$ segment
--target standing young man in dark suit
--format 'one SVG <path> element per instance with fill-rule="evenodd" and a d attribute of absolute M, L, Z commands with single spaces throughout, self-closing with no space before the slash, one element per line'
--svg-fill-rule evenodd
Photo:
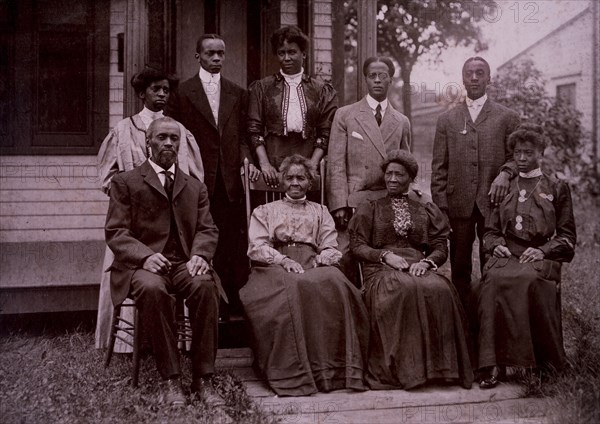
<path fill-rule="evenodd" d="M 210 200 L 210 210 L 220 234 L 214 260 L 214 267 L 222 281 L 230 301 L 231 310 L 241 310 L 237 291 L 246 282 L 248 273 L 248 261 L 246 255 L 245 216 L 243 206 L 243 192 L 240 175 L 240 170 L 244 157 L 251 158 L 246 139 L 245 125 L 247 109 L 247 91 L 220 75 L 225 57 L 225 41 L 217 34 L 205 34 L 198 39 L 195 56 L 200 64 L 200 70 L 196 75 L 180 84 L 178 92 L 170 97 L 167 109 L 167 114 L 180 122 L 191 131 L 199 145 L 205 172 L 205 180 Z M 259 172 L 252 166 L 253 172 Z"/>
<path fill-rule="evenodd" d="M 105 229 L 106 242 L 116 257 L 111 267 L 111 292 L 113 303 L 118 306 L 131 292 L 139 311 L 142 326 L 149 336 L 159 373 L 166 382 L 166 402 L 173 406 L 183 406 L 185 402 L 180 380 L 180 369 L 173 295 L 185 296 L 189 311 L 192 333 L 191 355 L 192 361 L 192 391 L 202 392 L 208 401 L 219 400 L 210 379 L 213 373 L 217 349 L 219 294 L 223 290 L 212 274 L 210 263 L 217 244 L 218 231 L 210 215 L 207 190 L 203 183 L 188 175 L 175 165 L 181 135 L 178 123 L 171 118 L 159 118 L 151 123 L 147 131 L 147 142 L 151 150 L 150 159 L 131 171 L 116 174 L 111 181 L 110 200 Z"/>
<path fill-rule="evenodd" d="M 508 192 L 510 178 L 516 177 L 516 169 L 508 143 L 508 137 L 519 125 L 519 114 L 487 98 L 486 88 L 490 81 L 490 66 L 482 57 L 472 57 L 463 64 L 462 76 L 467 95 L 466 101 L 438 117 L 433 149 L 431 191 L 434 202 L 447 215 L 452 231 L 450 237 L 450 257 L 453 283 L 457 289 L 462 302 L 466 306 L 471 279 L 472 265 L 471 257 L 473 244 L 476 234 L 480 242 L 479 254 L 482 268 L 484 263 L 483 248 L 483 238 L 485 218 L 489 213 L 492 204 L 498 204 Z"/>

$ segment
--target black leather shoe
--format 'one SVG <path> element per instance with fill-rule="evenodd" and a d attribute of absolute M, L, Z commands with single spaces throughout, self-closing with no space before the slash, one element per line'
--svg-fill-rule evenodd
<path fill-rule="evenodd" d="M 221 407 L 225 406 L 225 401 L 218 393 L 215 389 L 210 378 L 197 378 L 193 379 L 190 389 L 192 393 L 196 393 L 206 402 L 208 406 L 213 407 Z"/>
<path fill-rule="evenodd" d="M 186 405 L 186 400 L 182 390 L 181 383 L 179 377 L 174 379 L 170 379 L 166 381 L 166 386 L 167 392 L 165 396 L 165 402 L 173 407 L 182 407 Z"/>
<path fill-rule="evenodd" d="M 482 389 L 489 389 L 493 388 L 497 386 L 499 382 L 496 377 L 492 375 L 493 376 L 488 376 L 484 378 L 480 381 L 479 386 Z"/>

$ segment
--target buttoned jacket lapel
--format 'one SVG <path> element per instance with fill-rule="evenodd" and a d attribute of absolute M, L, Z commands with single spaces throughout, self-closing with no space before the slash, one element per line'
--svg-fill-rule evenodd
<path fill-rule="evenodd" d="M 484 122 L 487 119 L 490 112 L 492 108 L 491 104 L 491 100 L 488 98 L 482 107 L 480 112 L 475 122 L 475 126 L 477 126 Z"/>
<path fill-rule="evenodd" d="M 376 121 L 371 108 L 369 106 L 365 96 L 360 103 L 358 116 L 355 118 L 366 134 L 369 140 L 384 159 L 386 156 L 386 152 L 383 141 L 382 132 Z"/>
<path fill-rule="evenodd" d="M 217 128 L 217 125 L 215 121 L 214 117 L 201 81 L 197 74 L 192 80 L 190 84 L 190 90 L 189 97 L 195 107 L 205 118 L 213 127 Z"/>
<path fill-rule="evenodd" d="M 226 123 L 238 99 L 233 91 L 231 86 L 228 80 L 221 78 L 221 89 L 218 116 L 218 129 L 220 134 L 222 134 Z"/>
<path fill-rule="evenodd" d="M 175 175 L 175 178 L 173 190 L 173 195 L 172 199 L 175 200 L 177 197 L 183 190 L 187 184 L 188 178 L 186 174 L 182 172 L 180 168 L 177 167 Z"/>
<path fill-rule="evenodd" d="M 490 99 L 488 98 L 482 107 L 481 110 L 476 119 L 475 122 L 473 122 L 466 102 L 463 102 L 460 106 L 467 123 L 470 127 L 474 129 L 487 119 L 490 112 L 492 108 Z"/>
<path fill-rule="evenodd" d="M 168 199 L 167 194 L 156 173 L 148 161 L 146 161 L 141 165 L 140 170 L 141 173 L 144 178 L 144 182 L 149 185 L 154 189 L 164 196 L 164 197 Z"/>
<path fill-rule="evenodd" d="M 380 131 L 384 148 L 389 138 L 396 132 L 400 122 L 395 110 L 392 106 L 388 100 L 388 106 L 385 113 L 380 127 Z"/>

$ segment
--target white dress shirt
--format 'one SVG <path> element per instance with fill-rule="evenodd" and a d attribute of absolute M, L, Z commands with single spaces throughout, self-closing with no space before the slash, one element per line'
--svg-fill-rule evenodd
<path fill-rule="evenodd" d="M 206 95 L 216 124 L 218 125 L 218 116 L 220 101 L 220 81 L 221 77 L 219 72 L 214 74 L 210 73 L 201 67 L 199 73 L 199 77 L 201 81 Z"/>
<path fill-rule="evenodd" d="M 152 159 L 149 159 L 149 162 L 152 167 L 156 173 L 161 183 L 161 185 L 165 186 L 165 181 L 166 175 L 162 172 L 165 171 L 162 167 L 152 161 Z M 175 164 L 174 164 L 167 170 L 170 171 L 173 175 L 173 181 L 175 177 Z"/>
<path fill-rule="evenodd" d="M 149 126 L 154 120 L 164 117 L 164 114 L 162 110 L 157 112 L 154 112 L 150 110 L 145 106 L 139 114 L 140 117 L 147 130 Z"/>
<path fill-rule="evenodd" d="M 387 98 L 383 100 L 385 101 L 379 102 L 372 97 L 368 94 L 367 93 L 366 99 L 369 106 L 372 110 L 373 116 L 374 114 L 375 116 L 376 112 L 377 105 L 381 105 L 381 112 L 382 120 L 385 115 L 385 113 L 388 107 L 389 102 L 388 102 Z"/>
<path fill-rule="evenodd" d="M 473 122 L 475 122 L 483 106 L 487 100 L 487 94 L 484 94 L 483 96 L 475 100 L 473 100 L 468 97 L 466 99 L 466 104 Z"/>
<path fill-rule="evenodd" d="M 298 87 L 301 82 L 304 70 L 302 67 L 299 73 L 292 75 L 288 75 L 281 71 L 281 73 L 290 88 L 289 103 L 287 113 L 287 132 L 302 132 L 303 128 L 303 117 L 299 98 Z"/>

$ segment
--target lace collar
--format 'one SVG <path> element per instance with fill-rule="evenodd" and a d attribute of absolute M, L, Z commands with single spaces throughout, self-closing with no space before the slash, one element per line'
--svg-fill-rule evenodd
<path fill-rule="evenodd" d="M 539 167 L 535 169 L 526 173 L 520 172 L 519 171 L 519 176 L 522 178 L 534 178 L 539 177 L 543 175 L 541 170 Z"/>

